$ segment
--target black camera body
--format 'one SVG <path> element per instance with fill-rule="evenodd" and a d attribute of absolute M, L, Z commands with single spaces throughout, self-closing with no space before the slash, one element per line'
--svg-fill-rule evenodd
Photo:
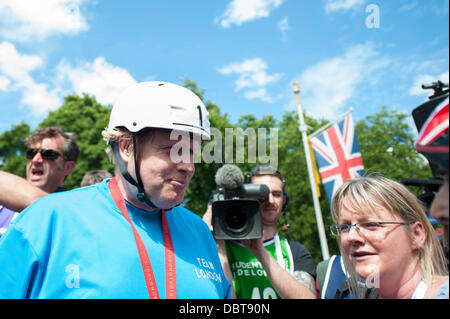
<path fill-rule="evenodd" d="M 258 184 L 243 184 L 235 189 L 231 189 L 220 188 L 213 193 L 212 210 L 212 218 L 213 234 L 216 239 L 227 240 L 234 240 L 257 239 L 262 237 L 262 221 L 260 205 L 260 201 L 266 200 L 269 195 L 269 189 L 266 185 Z"/>

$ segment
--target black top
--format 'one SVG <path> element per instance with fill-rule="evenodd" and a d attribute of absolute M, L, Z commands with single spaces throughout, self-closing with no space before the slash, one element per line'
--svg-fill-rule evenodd
<path fill-rule="evenodd" d="M 303 271 L 311 274 L 315 279 L 316 275 L 315 270 L 315 266 L 311 255 L 308 249 L 298 242 L 296 241 L 292 241 L 288 240 L 291 250 L 293 258 L 294 264 L 294 271 Z"/>

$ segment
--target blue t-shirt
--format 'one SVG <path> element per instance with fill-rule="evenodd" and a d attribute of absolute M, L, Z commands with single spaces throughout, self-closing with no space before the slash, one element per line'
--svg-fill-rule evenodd
<path fill-rule="evenodd" d="M 66 192 L 50 194 L 40 199 L 21 213 L 13 222 L 5 234 L 0 239 L 0 263 L 2 271 L 0 278 L 0 298 L 149 298 L 143 272 L 131 227 L 113 201 L 106 180 L 98 184 Z M 216 244 L 208 227 L 201 218 L 184 208 L 179 206 L 166 212 L 176 258 L 177 298 L 230 298 L 230 285 L 223 272 L 217 251 Z M 165 263 L 160 211 L 150 212 L 135 207 L 127 203 L 128 212 L 147 249 L 160 297 L 165 299 Z"/>

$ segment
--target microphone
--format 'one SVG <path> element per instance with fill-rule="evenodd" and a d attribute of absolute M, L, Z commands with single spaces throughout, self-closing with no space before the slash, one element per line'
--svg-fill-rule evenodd
<path fill-rule="evenodd" d="M 218 186 L 222 188 L 230 190 L 235 189 L 241 186 L 244 182 L 244 176 L 242 172 L 238 166 L 231 164 L 226 164 L 217 170 L 215 177 L 215 181 Z"/>
<path fill-rule="evenodd" d="M 244 199 L 265 200 L 268 198 L 270 192 L 269 188 L 265 185 L 261 184 L 244 184 L 245 179 L 243 174 L 239 167 L 235 165 L 231 164 L 226 164 L 216 171 L 215 181 L 218 187 L 224 189 L 224 196 L 229 199 L 234 198 Z"/>

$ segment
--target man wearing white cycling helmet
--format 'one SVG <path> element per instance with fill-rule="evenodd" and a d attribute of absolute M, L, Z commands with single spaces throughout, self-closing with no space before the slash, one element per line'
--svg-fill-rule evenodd
<path fill-rule="evenodd" d="M 28 208 L 17 218 L 8 235 L 0 241 L 0 262 L 4 275 L 0 279 L 0 298 L 226 298 L 230 298 L 230 285 L 223 273 L 214 240 L 208 227 L 201 218 L 181 206 L 185 192 L 194 173 L 193 157 L 200 148 L 201 140 L 208 140 L 210 131 L 208 113 L 203 103 L 194 93 L 183 87 L 171 83 L 151 81 L 136 84 L 123 91 L 112 108 L 109 124 L 102 134 L 110 146 L 110 157 L 116 165 L 115 176 L 95 185 L 45 197 Z M 180 151 L 184 153 L 180 161 Z"/>
<path fill-rule="evenodd" d="M 103 132 L 103 136 L 107 139 L 111 147 L 117 168 L 121 173 L 117 181 L 122 180 L 125 196 L 129 196 L 128 200 L 143 208 L 161 208 L 168 209 L 181 203 L 185 191 L 194 172 L 194 164 L 191 158 L 186 158 L 178 163 L 174 163 L 175 155 L 171 150 L 172 145 L 184 142 L 177 139 L 190 134 L 194 137 L 200 137 L 205 140 L 209 140 L 210 136 L 208 113 L 201 100 L 193 93 L 187 89 L 173 84 L 160 82 L 146 82 L 132 87 L 125 91 L 115 104 L 111 114 L 108 129 Z M 137 146 L 139 135 L 146 141 L 153 142 L 149 149 L 156 151 L 155 155 L 149 156 L 144 149 L 137 148 L 135 152 L 131 151 Z M 194 151 L 199 149 L 200 138 L 194 138 L 189 142 L 193 145 L 183 145 L 184 149 L 188 148 Z M 147 161 L 152 162 L 148 169 L 140 170 L 140 164 Z M 171 156 L 171 161 L 163 160 L 163 164 L 170 163 L 170 165 L 161 165 L 161 158 Z M 150 100 L 153 108 L 146 107 Z M 146 180 L 145 186 L 142 180 Z"/>

